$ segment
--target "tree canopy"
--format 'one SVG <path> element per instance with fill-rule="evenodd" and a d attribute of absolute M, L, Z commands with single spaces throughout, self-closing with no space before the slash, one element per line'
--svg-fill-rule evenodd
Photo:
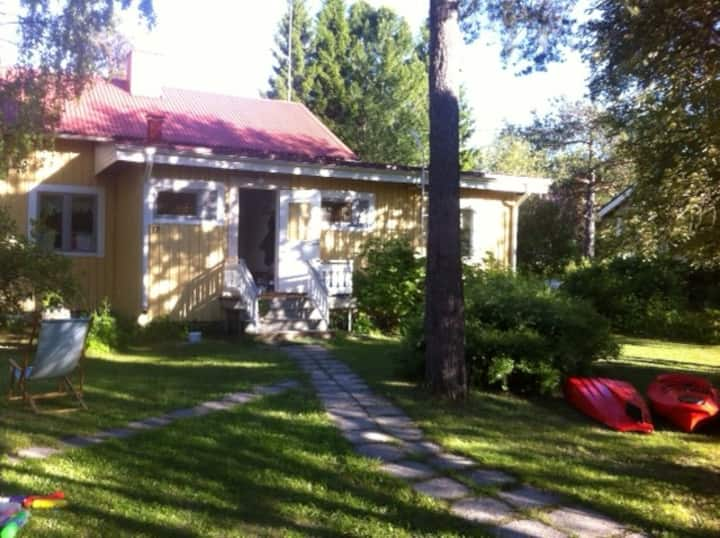
<path fill-rule="evenodd" d="M 0 78 L 0 133 L 0 178 L 10 169 L 21 167 L 32 152 L 49 144 L 63 104 L 67 99 L 77 96 L 96 73 L 103 67 L 107 67 L 107 31 L 114 26 L 117 11 L 129 8 L 135 3 L 131 0 L 91 0 L 81 1 L 19 0 L 20 14 L 17 19 L 3 19 L 0 13 L 0 24 L 17 25 L 17 63 L 5 69 Z M 136 7 L 149 25 L 154 23 L 152 0 L 139 0 Z"/>
<path fill-rule="evenodd" d="M 634 164 L 635 188 L 630 222 L 625 226 L 627 245 L 645 255 L 661 251 L 682 256 L 698 265 L 720 265 L 720 83 L 720 4 L 715 0 L 660 0 L 653 2 L 634 0 L 605 0 L 596 4 L 593 19 L 585 25 L 583 46 L 592 68 L 591 89 L 594 96 L 606 103 L 617 128 L 627 131 L 629 137 L 622 147 Z"/>
<path fill-rule="evenodd" d="M 311 20 L 307 10 L 305 0 L 291 0 L 292 20 L 292 31 L 290 31 L 290 11 L 286 12 L 279 24 L 275 38 L 276 47 L 273 51 L 274 63 L 272 68 L 273 72 L 269 79 L 270 90 L 265 94 L 271 98 L 288 99 L 294 96 L 304 97 L 308 94 L 306 69 L 307 63 L 306 57 L 312 36 L 311 29 Z M 292 76 L 292 95 L 288 97 L 288 76 Z M 292 69 L 288 74 L 288 59 L 292 55 Z"/>

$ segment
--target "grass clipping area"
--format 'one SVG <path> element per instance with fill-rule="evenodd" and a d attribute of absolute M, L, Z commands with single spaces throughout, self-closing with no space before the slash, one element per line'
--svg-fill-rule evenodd
<path fill-rule="evenodd" d="M 610 430 L 582 415 L 560 399 L 526 399 L 500 393 L 473 391 L 468 402 L 461 405 L 431 401 L 423 390 L 399 377 L 397 372 L 403 350 L 397 341 L 387 339 L 335 339 L 330 345 L 356 372 L 364 377 L 381 393 L 394 399 L 435 440 L 447 448 L 465 454 L 490 467 L 511 472 L 523 481 L 560 494 L 568 499 L 596 509 L 620 521 L 635 525 L 655 535 L 670 537 L 720 537 L 720 420 L 700 434 L 685 434 L 656 419 L 656 431 L 653 435 L 623 434 Z M 621 360 L 596 365 L 598 375 L 629 380 L 642 394 L 655 374 L 672 371 L 687 372 L 705 376 L 720 387 L 720 346 L 697 346 L 625 338 Z"/>

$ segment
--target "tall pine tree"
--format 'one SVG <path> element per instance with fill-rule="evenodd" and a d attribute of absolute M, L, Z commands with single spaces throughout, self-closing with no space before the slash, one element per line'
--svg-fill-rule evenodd
<path fill-rule="evenodd" d="M 346 83 L 350 69 L 349 57 L 350 43 L 350 32 L 346 14 L 346 6 L 344 0 L 325 0 L 318 14 L 312 46 L 312 50 L 307 68 L 308 90 L 306 105 L 325 122 L 330 129 L 351 146 L 353 141 L 345 138 L 345 126 L 347 122 L 348 110 L 347 87 Z"/>
<path fill-rule="evenodd" d="M 305 0 L 288 0 L 288 10 L 279 23 L 275 39 L 276 47 L 273 51 L 274 62 L 273 73 L 269 80 L 270 89 L 265 95 L 271 98 L 288 99 L 288 59 L 291 52 L 292 55 L 292 68 L 291 72 L 292 80 L 292 100 L 303 102 L 307 99 L 308 83 L 306 74 L 308 50 L 312 39 L 311 28 L 311 22 Z M 291 10 L 292 12 L 292 32 L 290 32 L 290 26 Z"/>

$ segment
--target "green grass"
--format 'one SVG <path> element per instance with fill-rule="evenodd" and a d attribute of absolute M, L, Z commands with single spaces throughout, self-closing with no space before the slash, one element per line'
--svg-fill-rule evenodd
<path fill-rule="evenodd" d="M 303 380 L 301 388 L 200 418 L 180 420 L 167 427 L 83 449 L 72 450 L 39 462 L 27 460 L 12 466 L 0 456 L 0 494 L 64 490 L 70 501 L 68 508 L 52 511 L 35 510 L 24 534 L 35 537 L 135 537 L 320 536 L 459 536 L 481 532 L 449 514 L 443 504 L 415 493 L 409 486 L 380 472 L 377 463 L 357 456 L 328 419 L 302 373 L 279 351 L 247 344 L 210 342 L 199 346 L 166 346 L 150 349 L 134 349 L 132 353 L 92 357 L 87 364 L 87 400 L 91 411 L 38 417 L 21 407 L 0 407 L 4 452 L 33 443 L 55 442 L 58 437 L 124 424 L 127 420 L 149 416 L 254 385 L 289 378 Z"/>
<path fill-rule="evenodd" d="M 357 372 L 366 378 L 377 390 L 394 399 L 435 440 L 450 449 L 470 456 L 490 467 L 509 471 L 523 481 L 560 494 L 570 501 L 591 507 L 654 535 L 671 537 L 692 536 L 720 536 L 720 428 L 716 425 L 701 434 L 683 434 L 660 422 L 654 435 L 620 434 L 592 422 L 559 399 L 524 399 L 505 394 L 473 391 L 467 403 L 461 405 L 431 400 L 424 391 L 398 374 L 398 367 L 402 362 L 402 347 L 393 339 L 354 339 L 337 338 L 328 345 Z M 706 347 L 635 339 L 622 341 L 624 353 L 620 360 L 596 366 L 599 374 L 631 380 L 641 392 L 658 372 L 681 371 L 700 373 L 720 384 L 720 346 Z"/>

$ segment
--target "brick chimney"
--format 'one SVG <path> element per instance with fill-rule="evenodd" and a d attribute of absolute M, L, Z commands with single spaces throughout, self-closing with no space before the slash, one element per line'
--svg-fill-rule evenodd
<path fill-rule="evenodd" d="M 147 126 L 147 134 L 146 138 L 148 143 L 156 143 L 162 141 L 162 128 L 165 117 L 163 114 L 153 113 L 146 114 Z"/>
<path fill-rule="evenodd" d="M 131 95 L 157 98 L 161 96 L 161 85 L 163 81 L 163 65 L 162 56 L 155 53 L 133 49 L 128 55 L 126 60 L 127 64 L 126 72 L 128 81 L 128 88 Z"/>

